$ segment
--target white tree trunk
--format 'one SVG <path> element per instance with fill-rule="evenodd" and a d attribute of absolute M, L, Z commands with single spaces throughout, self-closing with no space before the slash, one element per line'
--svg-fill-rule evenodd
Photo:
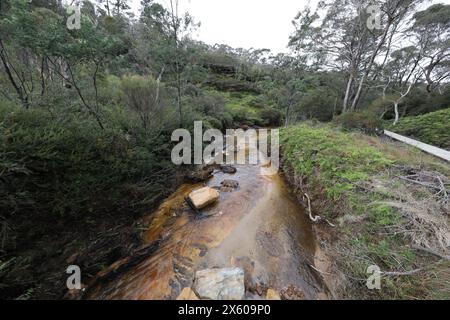
<path fill-rule="evenodd" d="M 394 102 L 394 104 L 395 118 L 394 125 L 397 125 L 399 121 L 399 117 L 398 102 Z"/>
<path fill-rule="evenodd" d="M 348 80 L 347 86 L 343 103 L 343 106 L 342 113 L 344 113 L 347 111 L 351 88 L 353 81 L 353 76 L 351 73 Z"/>

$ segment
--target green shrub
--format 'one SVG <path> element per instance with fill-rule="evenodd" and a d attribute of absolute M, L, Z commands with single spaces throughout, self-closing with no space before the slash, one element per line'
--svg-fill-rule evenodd
<path fill-rule="evenodd" d="M 249 126 L 255 125 L 255 120 L 254 122 L 253 116 L 250 112 L 242 108 L 237 109 L 231 110 L 231 114 L 233 118 L 234 125 L 237 126 L 244 124 L 245 125 L 251 125 Z"/>
<path fill-rule="evenodd" d="M 438 111 L 415 117 L 408 117 L 400 119 L 400 122 L 395 126 L 389 123 L 388 129 L 402 135 L 408 136 L 422 142 L 446 149 L 450 149 L 450 108 Z"/>
<path fill-rule="evenodd" d="M 167 95 L 164 84 L 158 84 L 156 80 L 149 76 L 145 77 L 134 75 L 132 76 L 126 76 L 121 79 L 120 87 L 121 93 L 121 101 L 128 109 L 136 114 L 139 118 L 143 127 L 146 131 L 159 130 L 172 111 L 171 110 L 165 100 Z"/>
<path fill-rule="evenodd" d="M 359 130 L 371 134 L 379 132 L 383 129 L 383 124 L 382 120 L 373 113 L 365 111 L 366 112 L 348 112 L 334 118 L 334 122 L 340 124 L 344 128 L 348 130 Z"/>
<path fill-rule="evenodd" d="M 251 97 L 248 102 L 248 106 L 260 109 L 258 108 L 263 108 L 267 106 L 268 104 L 267 98 L 263 95 L 259 95 L 257 96 Z"/>
<path fill-rule="evenodd" d="M 75 217 L 98 213 L 105 213 L 125 206 L 130 207 L 143 203 L 163 192 L 165 188 L 164 177 L 155 174 L 173 165 L 165 159 L 170 159 L 170 146 L 164 136 L 157 139 L 136 131 L 132 132 L 124 132 L 121 128 L 111 127 L 101 130 L 91 118 L 84 118 L 79 115 L 52 116 L 48 113 L 41 110 L 26 110 L 22 108 L 0 105 L 0 212 L 4 218 L 9 218 L 14 214 L 16 219 L 23 219 L 31 213 L 35 219 L 56 219 L 63 216 Z M 142 194 L 129 194 L 131 185 L 146 185 Z M 144 184 L 147 180 L 152 180 L 152 184 Z"/>
<path fill-rule="evenodd" d="M 196 98 L 193 102 L 195 105 L 196 110 L 203 113 L 207 115 L 214 116 L 223 112 L 225 104 L 225 100 L 222 96 L 214 94 L 206 94 Z"/>
<path fill-rule="evenodd" d="M 262 120 L 261 126 L 279 126 L 281 122 L 282 116 L 280 111 L 276 109 L 272 108 L 263 108 L 259 113 L 259 115 Z"/>
<path fill-rule="evenodd" d="M 221 114 L 222 128 L 225 129 L 232 129 L 233 127 L 233 116 L 228 112 L 224 112 Z"/>
<path fill-rule="evenodd" d="M 210 116 L 207 116 L 203 118 L 203 126 L 204 130 L 211 129 L 216 129 L 221 130 L 225 129 L 223 127 L 222 121 L 214 117 Z"/>

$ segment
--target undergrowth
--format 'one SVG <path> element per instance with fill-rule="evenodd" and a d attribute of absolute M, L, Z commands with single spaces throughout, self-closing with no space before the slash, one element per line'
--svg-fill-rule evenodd
<path fill-rule="evenodd" d="M 408 117 L 402 118 L 398 124 L 389 126 L 389 130 L 393 131 L 399 134 L 411 137 L 425 143 L 450 150 L 450 108 L 414 117 Z"/>
<path fill-rule="evenodd" d="M 450 291 L 450 286 L 439 285 L 435 274 L 446 274 L 435 257 L 421 254 L 412 248 L 412 242 L 421 237 L 432 237 L 426 226 L 429 217 L 439 219 L 448 231 L 448 202 L 442 203 L 443 211 L 433 208 L 436 201 L 428 190 L 406 184 L 397 177 L 410 168 L 425 168 L 438 171 L 450 178 L 450 169 L 440 161 L 409 148 L 362 134 L 344 132 L 338 126 L 302 124 L 281 130 L 280 139 L 282 158 L 282 167 L 289 179 L 301 193 L 306 193 L 310 196 L 314 213 L 325 217 L 335 224 L 336 228 L 327 227 L 327 233 L 337 234 L 338 241 L 327 243 L 326 239 L 321 239 L 335 264 L 336 270 L 343 274 L 343 279 L 336 290 L 340 298 L 361 299 L 400 299 L 441 298 L 447 296 Z M 376 265 L 384 272 L 394 272 L 405 273 L 419 269 L 414 275 L 382 276 L 382 290 L 370 290 L 365 286 L 368 277 L 367 268 L 372 265 Z M 416 213 L 424 217 L 424 226 L 421 235 L 411 228 L 411 221 L 417 219 Z M 448 284 L 450 277 L 442 279 Z"/>

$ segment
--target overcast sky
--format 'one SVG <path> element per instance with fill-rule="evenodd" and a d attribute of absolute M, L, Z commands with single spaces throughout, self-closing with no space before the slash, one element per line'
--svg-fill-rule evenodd
<path fill-rule="evenodd" d="M 266 48 L 270 49 L 274 52 L 287 52 L 286 46 L 289 36 L 294 29 L 291 22 L 299 10 L 303 8 L 308 1 L 306 0 L 280 0 L 276 1 L 272 0 L 179 0 L 181 12 L 188 10 L 196 21 L 201 22 L 201 26 L 193 37 L 212 45 L 216 43 L 220 43 L 227 44 L 233 47 L 254 48 Z M 139 8 L 140 4 L 140 0 L 132 0 L 135 8 Z M 161 0 L 157 2 L 164 4 L 168 2 L 165 0 Z"/>
<path fill-rule="evenodd" d="M 291 22 L 298 12 L 304 8 L 307 3 L 316 4 L 319 0 L 204 0 L 179 0 L 180 6 L 180 12 L 188 11 L 197 21 L 201 22 L 201 26 L 193 37 L 212 45 L 219 43 L 227 44 L 233 47 L 254 48 L 267 48 L 276 53 L 289 51 L 286 47 L 288 40 L 294 29 Z M 140 0 L 132 0 L 135 11 L 140 7 Z M 450 0 L 432 1 L 437 2 L 450 4 Z M 167 6 L 168 0 L 157 0 Z"/>

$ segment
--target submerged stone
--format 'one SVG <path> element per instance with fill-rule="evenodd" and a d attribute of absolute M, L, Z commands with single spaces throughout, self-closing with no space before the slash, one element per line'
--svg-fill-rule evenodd
<path fill-rule="evenodd" d="M 237 169 L 235 167 L 231 166 L 221 166 L 220 168 L 223 173 L 229 174 L 233 174 L 237 172 Z"/>
<path fill-rule="evenodd" d="M 238 182 L 234 180 L 225 180 L 221 182 L 221 184 L 220 191 L 225 192 L 231 192 L 239 187 L 239 182 Z"/>

